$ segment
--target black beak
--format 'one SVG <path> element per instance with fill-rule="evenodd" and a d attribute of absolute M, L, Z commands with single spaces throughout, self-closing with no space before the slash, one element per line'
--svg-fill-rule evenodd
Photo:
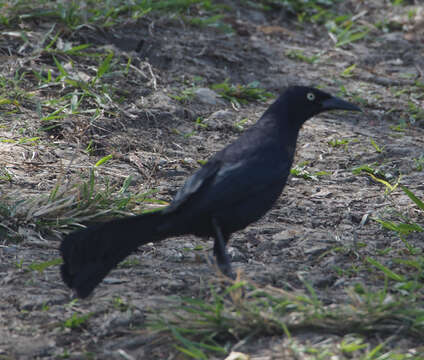
<path fill-rule="evenodd" d="M 322 106 L 323 110 L 334 110 L 338 109 L 340 110 L 357 111 L 362 112 L 362 110 L 357 106 L 353 104 L 334 96 L 322 102 Z"/>

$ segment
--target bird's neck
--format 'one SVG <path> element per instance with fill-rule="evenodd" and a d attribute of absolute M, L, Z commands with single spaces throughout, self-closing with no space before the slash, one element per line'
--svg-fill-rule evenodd
<path fill-rule="evenodd" d="M 295 152 L 298 135 L 303 123 L 303 122 L 296 119 L 295 114 L 290 114 L 290 108 L 289 104 L 281 103 L 276 102 L 271 106 L 264 115 L 262 120 L 264 120 L 262 126 L 270 132 L 269 135 L 274 137 L 278 135 L 278 141 L 283 151 L 287 153 L 291 157 L 293 157 Z"/>
<path fill-rule="evenodd" d="M 287 122 L 290 123 L 285 126 L 280 125 L 279 127 L 281 143 L 282 146 L 284 151 L 288 154 L 291 159 L 293 159 L 296 149 L 297 140 L 300 129 L 300 127 L 296 125 L 297 126 L 293 126 L 293 124 L 289 121 Z"/>

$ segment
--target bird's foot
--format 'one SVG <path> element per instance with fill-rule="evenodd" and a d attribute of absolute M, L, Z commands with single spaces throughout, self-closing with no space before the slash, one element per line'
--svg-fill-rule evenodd
<path fill-rule="evenodd" d="M 210 255 L 208 256 L 208 260 L 212 266 L 216 266 L 222 274 L 234 280 L 236 277 L 235 273 L 233 272 L 232 267 L 230 262 L 226 263 L 227 262 L 221 262 L 217 261 L 215 257 Z"/>
<path fill-rule="evenodd" d="M 236 278 L 236 274 L 233 272 L 232 267 L 230 263 L 218 263 L 218 267 L 222 273 L 223 274 L 233 280 L 237 279 Z"/>

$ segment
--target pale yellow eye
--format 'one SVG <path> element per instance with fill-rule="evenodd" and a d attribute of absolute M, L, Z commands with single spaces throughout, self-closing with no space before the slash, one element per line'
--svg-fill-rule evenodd
<path fill-rule="evenodd" d="M 307 99 L 310 101 L 314 101 L 315 99 L 315 94 L 311 92 L 307 93 Z"/>

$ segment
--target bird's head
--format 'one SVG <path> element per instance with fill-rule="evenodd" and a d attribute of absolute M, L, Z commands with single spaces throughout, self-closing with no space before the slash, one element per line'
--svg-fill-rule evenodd
<path fill-rule="evenodd" d="M 325 92 L 312 87 L 296 86 L 291 86 L 282 94 L 282 98 L 284 98 L 289 107 L 289 111 L 296 115 L 296 118 L 300 120 L 302 123 L 311 117 L 325 111 L 332 110 L 338 110 L 361 111 L 359 107 L 353 104 L 331 95 Z"/>

